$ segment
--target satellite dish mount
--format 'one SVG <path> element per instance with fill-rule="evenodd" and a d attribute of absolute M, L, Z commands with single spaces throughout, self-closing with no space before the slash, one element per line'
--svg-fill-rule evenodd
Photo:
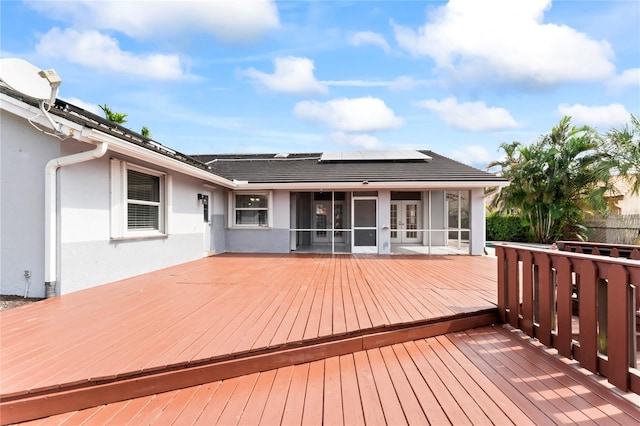
<path fill-rule="evenodd" d="M 59 87 L 62 81 L 61 79 L 54 69 L 50 69 L 48 70 L 43 70 L 38 72 L 39 76 L 47 80 L 51 88 L 50 96 L 48 102 L 47 102 L 50 106 L 55 104 L 55 101 L 57 97 Z"/>

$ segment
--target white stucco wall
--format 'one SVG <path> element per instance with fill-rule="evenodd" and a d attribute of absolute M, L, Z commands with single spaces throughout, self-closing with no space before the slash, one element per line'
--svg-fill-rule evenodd
<path fill-rule="evenodd" d="M 59 172 L 60 214 L 60 246 L 58 292 L 62 294 L 148 272 L 203 257 L 204 251 L 204 235 L 205 229 L 202 204 L 197 200 L 197 194 L 203 192 L 202 181 L 181 174 L 156 168 L 151 165 L 124 157 L 119 158 L 134 164 L 167 173 L 170 178 L 170 207 L 167 212 L 168 218 L 167 235 L 162 237 L 111 239 L 110 230 L 110 172 L 109 154 L 100 159 L 62 168 Z"/>
<path fill-rule="evenodd" d="M 44 188 L 44 172 L 46 163 L 51 159 L 60 156 L 60 141 L 36 130 L 23 119 L 0 109 L 0 192 L 2 201 L 0 207 L 0 294 L 25 295 L 26 286 L 30 281 L 29 297 L 44 297 L 44 215 L 43 210 Z M 31 272 L 31 276 L 28 280 L 24 274 L 25 269 Z"/>

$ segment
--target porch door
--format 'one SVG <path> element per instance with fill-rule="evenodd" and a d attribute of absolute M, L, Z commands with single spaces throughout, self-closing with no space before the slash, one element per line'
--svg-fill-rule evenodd
<path fill-rule="evenodd" d="M 377 229 L 378 225 L 377 204 L 377 197 L 354 197 L 352 201 L 352 226 L 354 235 L 352 241 L 352 253 L 378 253 L 377 245 L 378 241 Z"/>
<path fill-rule="evenodd" d="M 421 206 L 420 201 L 415 201 L 392 201 L 390 205 L 390 211 L 391 243 L 400 244 L 419 244 L 422 240 L 422 233 L 415 230 L 421 229 Z"/>
<path fill-rule="evenodd" d="M 334 234 L 334 243 L 344 243 L 344 232 L 340 230 L 344 228 L 343 224 L 344 216 L 344 201 L 335 202 L 333 212 L 331 206 L 331 201 L 314 201 L 314 220 L 313 243 L 331 243 L 331 231 L 332 225 L 331 220 L 333 220 Z"/>

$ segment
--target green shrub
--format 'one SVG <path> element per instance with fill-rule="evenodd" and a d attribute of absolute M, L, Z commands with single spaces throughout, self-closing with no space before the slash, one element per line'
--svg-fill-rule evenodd
<path fill-rule="evenodd" d="M 515 215 L 506 215 L 492 214 L 487 217 L 486 224 L 486 237 L 487 241 L 503 241 L 522 242 L 526 241 L 526 230 L 520 217 Z"/>

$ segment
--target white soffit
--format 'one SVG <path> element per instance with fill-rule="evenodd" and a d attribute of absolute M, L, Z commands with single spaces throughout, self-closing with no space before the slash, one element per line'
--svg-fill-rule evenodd
<path fill-rule="evenodd" d="M 416 160 L 428 161 L 432 159 L 431 157 L 415 150 L 368 150 L 364 151 L 331 151 L 323 152 L 320 160 L 321 162 L 342 161 L 418 161 Z"/>

